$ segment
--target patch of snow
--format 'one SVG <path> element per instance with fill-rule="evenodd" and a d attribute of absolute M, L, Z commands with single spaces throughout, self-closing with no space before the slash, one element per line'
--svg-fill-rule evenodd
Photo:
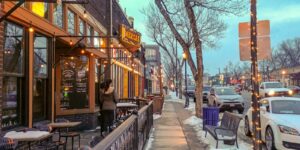
<path fill-rule="evenodd" d="M 201 118 L 197 118 L 196 116 L 191 116 L 191 117 L 187 119 L 182 123 L 192 126 L 197 133 L 197 136 L 199 140 L 204 142 L 205 143 L 209 145 L 209 149 L 212 150 L 251 150 L 251 144 L 249 144 L 242 140 L 238 139 L 239 148 L 236 147 L 236 145 L 227 145 L 223 144 L 223 141 L 219 141 L 218 149 L 216 149 L 216 141 L 208 132 L 206 138 L 205 136 L 205 132 L 202 128 L 203 124 L 202 124 L 203 122 Z"/>
<path fill-rule="evenodd" d="M 153 114 L 153 119 L 155 120 L 160 118 L 162 116 L 159 114 Z"/>
<path fill-rule="evenodd" d="M 148 139 L 146 144 L 144 150 L 150 150 L 152 147 L 154 139 L 154 132 L 155 128 L 152 128 L 152 129 L 149 135 L 149 139 Z"/>

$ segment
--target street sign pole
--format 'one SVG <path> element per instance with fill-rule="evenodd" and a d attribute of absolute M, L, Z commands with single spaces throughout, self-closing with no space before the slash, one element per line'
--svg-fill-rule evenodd
<path fill-rule="evenodd" d="M 251 43 L 251 48 L 252 76 L 252 111 L 253 137 L 253 149 L 256 150 L 261 150 L 262 148 L 261 133 L 260 114 L 260 108 L 258 100 L 259 96 L 259 89 L 258 80 L 259 82 L 258 75 L 258 71 L 257 52 L 257 15 L 256 4 L 256 0 L 251 0 L 251 31 L 250 29 L 251 40 L 250 45 Z"/>

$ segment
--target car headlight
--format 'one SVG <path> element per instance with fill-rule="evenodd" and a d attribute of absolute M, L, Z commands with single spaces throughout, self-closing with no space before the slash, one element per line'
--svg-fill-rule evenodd
<path fill-rule="evenodd" d="M 272 91 L 272 90 L 268 92 L 268 95 L 271 96 L 275 95 L 275 91 Z"/>
<path fill-rule="evenodd" d="M 296 129 L 282 125 L 278 125 L 279 128 L 281 133 L 293 135 L 300 136 L 300 134 Z"/>
<path fill-rule="evenodd" d="M 293 95 L 293 91 L 291 90 L 289 90 L 288 93 L 289 95 Z"/>

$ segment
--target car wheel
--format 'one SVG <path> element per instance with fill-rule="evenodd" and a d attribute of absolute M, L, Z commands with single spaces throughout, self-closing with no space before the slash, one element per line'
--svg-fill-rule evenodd
<path fill-rule="evenodd" d="M 275 145 L 273 132 L 271 128 L 269 127 L 268 127 L 265 134 L 265 141 L 267 150 L 276 150 Z"/>
<path fill-rule="evenodd" d="M 244 131 L 245 135 L 250 137 L 251 135 L 250 126 L 248 117 L 246 115 L 244 123 Z"/>

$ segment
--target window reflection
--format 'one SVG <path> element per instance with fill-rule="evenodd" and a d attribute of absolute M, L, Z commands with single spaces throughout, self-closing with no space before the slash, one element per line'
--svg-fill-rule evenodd
<path fill-rule="evenodd" d="M 19 107 L 21 103 L 22 93 L 21 89 L 22 83 L 22 78 L 24 75 L 23 71 L 24 57 L 23 52 L 24 54 L 23 40 L 24 32 L 23 28 L 12 23 L 8 22 L 4 22 L 4 47 L 3 60 L 4 58 L 3 67 L 4 71 L 3 76 L 2 92 L 3 92 L 2 112 L 2 116 L 1 125 L 2 129 L 9 129 L 15 126 L 18 126 L 21 122 L 21 117 L 20 113 L 22 113 L 22 109 Z"/>
<path fill-rule="evenodd" d="M 82 36 L 86 34 L 84 34 L 85 26 L 85 22 L 81 19 L 79 19 L 79 35 Z"/>
<path fill-rule="evenodd" d="M 34 70 L 33 91 L 33 121 L 38 121 L 46 119 L 47 101 L 47 89 L 48 65 L 48 38 L 44 36 L 39 34 L 35 34 L 34 43 Z"/>
<path fill-rule="evenodd" d="M 70 10 L 69 9 L 67 14 L 68 16 L 68 32 L 71 34 L 75 34 L 75 14 Z"/>
<path fill-rule="evenodd" d="M 62 5 L 61 5 L 54 3 L 53 14 L 53 23 L 61 28 L 63 28 L 63 10 Z"/>
<path fill-rule="evenodd" d="M 23 57 L 23 39 L 24 41 L 23 35 L 24 31 L 23 28 L 20 27 L 10 23 L 6 22 L 5 25 L 5 31 L 4 50 L 4 72 L 8 73 L 12 73 L 19 74 L 23 73 L 23 66 L 24 62 Z"/>
<path fill-rule="evenodd" d="M 87 25 L 87 36 L 92 36 L 93 34 L 93 28 L 89 25 Z M 92 39 L 93 38 L 89 37 L 87 39 L 87 44 L 92 44 Z"/>
<path fill-rule="evenodd" d="M 94 32 L 94 37 L 95 35 L 94 40 L 94 47 L 98 47 L 96 48 L 100 47 L 100 45 L 99 36 L 98 38 L 99 34 L 98 32 Z"/>
<path fill-rule="evenodd" d="M 47 72 L 48 56 L 47 54 L 48 42 L 47 38 L 40 35 L 36 35 L 35 37 L 34 44 L 34 76 L 37 77 L 47 77 Z"/>

